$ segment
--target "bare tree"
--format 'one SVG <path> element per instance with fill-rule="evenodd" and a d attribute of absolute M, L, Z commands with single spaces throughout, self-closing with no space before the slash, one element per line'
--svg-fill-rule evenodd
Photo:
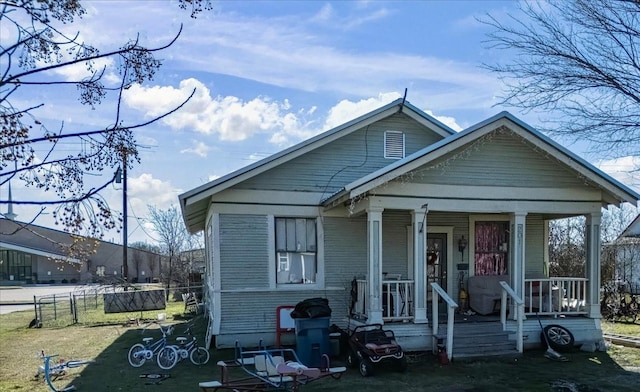
<path fill-rule="evenodd" d="M 584 277 L 584 267 L 586 258 L 585 243 L 585 221 L 584 217 L 576 217 L 550 221 L 549 247 L 550 275 L 564 277 Z"/>
<path fill-rule="evenodd" d="M 180 254 L 185 248 L 189 235 L 177 207 L 173 206 L 165 210 L 159 209 L 152 206 L 148 206 L 150 222 L 154 225 L 154 231 L 159 235 L 159 243 L 162 253 L 168 257 L 168 270 L 164 279 L 167 287 L 166 294 L 168 300 L 170 293 L 171 283 L 177 280 L 175 275 L 184 272 L 184 268 L 178 268 L 180 263 Z"/>
<path fill-rule="evenodd" d="M 640 2 L 620 0 L 574 0 L 570 1 L 524 2 L 520 6 L 523 15 L 512 15 L 502 20 L 490 15 L 481 21 L 493 28 L 487 42 L 490 48 L 504 49 L 515 54 L 514 59 L 502 64 L 485 64 L 486 68 L 499 74 L 506 84 L 506 91 L 501 102 L 529 110 L 537 109 L 556 114 L 550 132 L 575 140 L 587 140 L 596 143 L 595 150 L 617 157 L 636 154 L 640 146 Z"/>
<path fill-rule="evenodd" d="M 121 166 L 131 167 L 140 161 L 134 131 L 155 122 L 179 109 L 186 101 L 168 113 L 144 122 L 123 118 L 121 107 L 123 93 L 131 86 L 152 80 L 163 63 L 154 56 L 175 42 L 181 31 L 161 47 L 144 47 L 138 36 L 118 48 L 105 51 L 83 41 L 81 33 L 69 34 L 66 26 L 83 17 L 85 10 L 78 0 L 24 0 L 0 1 L 0 22 L 3 31 L 0 37 L 0 186 L 10 185 L 10 181 L 19 181 L 48 195 L 47 200 L 1 199 L 0 204 L 38 205 L 42 210 L 51 205 L 56 222 L 72 233 L 101 237 L 106 230 L 120 227 L 123 216 L 111 210 L 100 192 L 115 180 L 115 168 Z M 112 118 L 106 126 L 95 129 L 68 129 L 62 120 L 45 124 L 39 111 L 46 102 L 24 103 L 23 97 L 36 96 L 35 92 L 44 89 L 66 89 L 69 85 L 77 88 L 80 103 L 96 110 L 105 99 L 112 99 L 114 110 Z M 211 6 L 207 0 L 179 0 L 179 8 L 191 10 L 192 17 Z M 83 64 L 86 72 L 84 76 L 70 79 L 60 76 L 63 70 Z M 71 140 L 77 151 L 61 151 L 60 145 L 65 144 L 67 149 Z M 112 69 L 102 64 L 108 60 L 118 65 Z M 119 76 L 115 83 L 111 78 L 111 74 Z"/>

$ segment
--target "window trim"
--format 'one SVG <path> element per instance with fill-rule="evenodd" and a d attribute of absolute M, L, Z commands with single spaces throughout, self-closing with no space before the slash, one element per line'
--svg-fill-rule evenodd
<path fill-rule="evenodd" d="M 316 290 L 325 289 L 324 251 L 324 234 L 321 216 L 311 216 L 307 214 L 297 214 L 294 212 L 284 215 L 267 215 L 268 241 L 268 259 L 269 287 L 270 289 L 286 291 Z M 302 284 L 276 283 L 277 266 L 276 235 L 275 218 L 285 218 L 283 217 L 294 218 L 315 219 L 316 225 L 316 283 Z"/>

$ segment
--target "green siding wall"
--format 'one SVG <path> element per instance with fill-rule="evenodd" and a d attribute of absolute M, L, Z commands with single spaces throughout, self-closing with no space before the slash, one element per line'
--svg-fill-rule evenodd
<path fill-rule="evenodd" d="M 482 142 L 459 149 L 436 161 L 415 170 L 412 181 L 418 183 L 465 185 L 527 187 L 551 187 L 555 188 L 585 186 L 584 181 L 554 158 L 536 150 L 534 146 L 509 131 L 494 131 Z"/>
<path fill-rule="evenodd" d="M 344 185 L 375 171 L 396 161 L 384 158 L 384 132 L 388 130 L 404 131 L 407 156 L 443 138 L 402 114 L 397 114 L 386 119 L 354 132 L 333 142 L 268 171 L 263 174 L 235 186 L 236 189 L 252 189 L 324 192 L 326 197 L 341 189 Z M 306 170 L 299 170 L 302 166 Z"/>
<path fill-rule="evenodd" d="M 254 215 L 220 215 L 220 262 L 221 290 L 253 288 L 269 288 L 268 256 L 268 243 L 267 220 L 266 216 Z"/>

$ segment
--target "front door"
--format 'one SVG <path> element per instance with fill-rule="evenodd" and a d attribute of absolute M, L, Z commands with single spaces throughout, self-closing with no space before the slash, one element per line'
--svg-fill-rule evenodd
<path fill-rule="evenodd" d="M 447 288 L 447 234 L 443 233 L 429 233 L 427 236 L 427 253 L 426 258 L 427 266 L 426 270 L 427 276 L 427 289 L 429 294 L 428 298 L 431 299 L 431 283 L 435 282 L 441 286 L 446 292 Z"/>

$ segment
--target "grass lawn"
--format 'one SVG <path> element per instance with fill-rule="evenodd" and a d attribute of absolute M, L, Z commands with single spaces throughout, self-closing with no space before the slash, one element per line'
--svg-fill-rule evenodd
<path fill-rule="evenodd" d="M 39 352 L 56 353 L 67 359 L 95 359 L 96 363 L 73 370 L 59 382 L 58 387 L 73 383 L 79 391 L 199 391 L 198 382 L 218 379 L 217 360 L 234 358 L 232 350 L 211 350 L 212 356 L 208 364 L 198 367 L 183 361 L 170 371 L 171 377 L 158 384 L 149 379 L 140 378 L 141 374 L 164 373 L 154 364 L 146 364 L 139 368 L 131 368 L 126 359 L 129 347 L 142 339 L 141 327 L 123 325 L 128 315 L 115 316 L 108 324 L 97 315 L 90 325 L 77 325 L 68 327 L 33 329 L 26 328 L 32 317 L 32 312 L 19 312 L 0 316 L 0 391 L 23 392 L 49 391 L 42 378 L 34 377 L 41 362 L 38 356 Z M 367 390 L 400 392 L 405 391 L 586 391 L 637 391 L 640 383 L 640 349 L 613 347 L 606 353 L 587 353 L 576 351 L 567 354 L 569 362 L 554 362 L 544 358 L 542 350 L 526 351 L 523 357 L 497 360 L 456 361 L 447 366 L 441 366 L 430 353 L 414 353 L 410 355 L 409 368 L 405 374 L 383 369 L 373 376 L 365 379 L 354 369 L 349 369 L 340 380 L 325 379 L 303 386 L 302 391 L 356 391 Z M 605 331 L 640 336 L 640 325 L 603 324 Z M 174 303 L 166 309 L 168 323 L 178 323 L 176 330 L 180 331 L 182 303 Z M 199 324 L 195 331 L 201 342 L 205 325 Z M 160 337 L 158 330 L 147 330 L 143 336 Z M 157 312 L 148 312 L 143 317 L 155 318 Z M 625 370 L 635 367 L 635 371 Z"/>

